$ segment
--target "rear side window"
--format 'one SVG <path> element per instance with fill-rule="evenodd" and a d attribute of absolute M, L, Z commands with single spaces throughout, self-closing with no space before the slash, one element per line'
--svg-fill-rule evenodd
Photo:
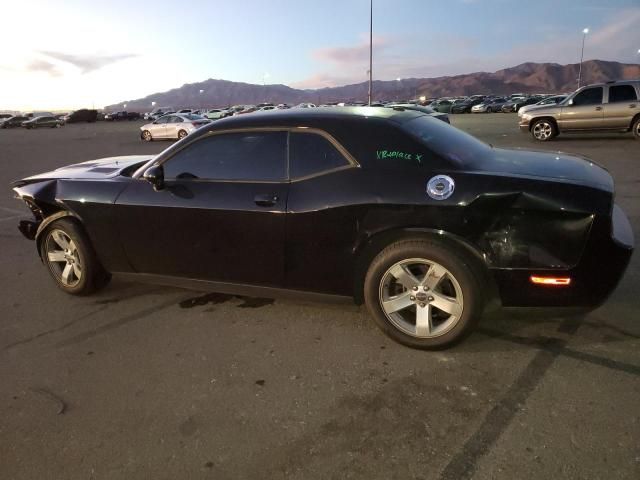
<path fill-rule="evenodd" d="M 321 135 L 310 133 L 298 133 L 292 132 L 289 139 L 290 173 L 291 178 L 300 178 L 350 165 L 348 161 L 336 148 L 331 142 Z"/>
<path fill-rule="evenodd" d="M 238 180 L 253 181 L 278 181 L 286 179 L 286 152 L 287 132 L 245 132 L 243 133 L 230 133 L 205 137 L 184 148 L 163 164 L 165 178 L 172 179 Z"/>
<path fill-rule="evenodd" d="M 636 101 L 637 99 L 637 95 L 635 89 L 632 85 L 617 85 L 609 87 L 609 103 Z"/>
<path fill-rule="evenodd" d="M 593 88 L 589 88 L 582 91 L 575 96 L 573 100 L 573 104 L 578 106 L 583 105 L 590 105 L 601 104 L 603 101 L 603 87 L 595 87 Z"/>

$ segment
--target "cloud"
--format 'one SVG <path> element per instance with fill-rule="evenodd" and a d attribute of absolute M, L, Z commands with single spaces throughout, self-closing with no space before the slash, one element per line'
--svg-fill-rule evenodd
<path fill-rule="evenodd" d="M 89 73 L 93 71 L 98 70 L 110 64 L 115 63 L 130 58 L 137 57 L 137 54 L 97 55 L 99 54 L 85 55 L 78 55 L 49 51 L 40 51 L 41 54 L 56 60 L 70 64 L 80 69 L 83 74 Z"/>
<path fill-rule="evenodd" d="M 425 32 L 420 38 L 396 37 L 392 40 L 385 37 L 374 38 L 374 79 L 383 79 L 448 76 L 483 71 L 491 72 L 526 62 L 552 62 L 564 64 L 579 62 L 580 56 L 581 32 L 570 32 L 563 26 L 537 26 L 533 25 L 531 39 L 520 43 L 509 43 L 505 38 L 505 48 L 490 55 L 480 54 L 476 49 L 480 39 L 464 36 L 458 33 L 453 34 Z M 311 52 L 311 57 L 322 64 L 318 72 L 292 85 L 298 88 L 318 88 L 363 82 L 367 80 L 368 58 L 368 36 L 354 45 L 320 49 Z M 637 38 L 637 26 L 640 22 L 640 9 L 630 8 L 614 11 L 605 17 L 601 26 L 592 25 L 591 32 L 587 35 L 585 47 L 585 59 L 602 59 L 633 63 L 637 61 L 637 48 L 633 49 L 629 39 Z"/>
<path fill-rule="evenodd" d="M 61 75 L 61 73 L 57 66 L 57 65 L 45 60 L 34 60 L 25 67 L 28 72 L 43 72 L 53 77 L 57 77 Z"/>
<path fill-rule="evenodd" d="M 369 54 L 369 41 L 367 37 L 354 46 L 344 47 L 323 48 L 315 50 L 310 55 L 317 60 L 332 62 L 338 64 L 350 64 L 356 62 L 368 62 Z M 388 37 L 374 36 L 372 44 L 374 51 L 378 54 L 383 50 L 387 49 L 394 43 Z"/>

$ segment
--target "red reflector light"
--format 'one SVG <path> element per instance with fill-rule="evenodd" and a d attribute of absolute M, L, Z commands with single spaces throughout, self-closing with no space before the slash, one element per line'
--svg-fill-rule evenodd
<path fill-rule="evenodd" d="M 551 277 L 535 276 L 531 276 L 530 279 L 531 283 L 538 285 L 557 286 L 566 286 L 570 285 L 571 281 L 571 277 Z"/>

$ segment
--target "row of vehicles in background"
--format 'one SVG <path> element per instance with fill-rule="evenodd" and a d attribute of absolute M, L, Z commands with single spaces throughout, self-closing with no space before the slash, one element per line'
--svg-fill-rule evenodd
<path fill-rule="evenodd" d="M 436 111 L 455 114 L 472 113 L 494 113 L 501 112 L 506 113 L 517 112 L 523 108 L 531 108 L 538 106 L 558 103 L 565 99 L 567 95 L 558 95 L 546 94 L 530 95 L 519 93 L 508 96 L 486 95 L 475 95 L 467 97 L 447 98 L 435 99 L 427 104 Z"/>
<path fill-rule="evenodd" d="M 293 107 L 285 104 L 276 105 L 268 104 L 262 104 L 254 106 L 236 106 L 225 109 L 213 109 L 202 112 L 197 110 L 185 109 L 175 112 L 161 108 L 144 116 L 152 121 L 140 127 L 140 138 L 144 141 L 148 142 L 161 139 L 181 139 L 215 120 L 231 116 L 236 116 L 256 112 L 265 112 L 277 110 L 286 110 Z M 405 103 L 392 103 L 371 105 L 392 108 L 397 111 L 414 110 L 450 124 L 448 114 L 436 111 L 426 106 L 407 102 Z M 299 104 L 296 108 L 318 108 L 312 104 Z M 338 106 L 337 105 L 324 105 L 325 107 Z"/>

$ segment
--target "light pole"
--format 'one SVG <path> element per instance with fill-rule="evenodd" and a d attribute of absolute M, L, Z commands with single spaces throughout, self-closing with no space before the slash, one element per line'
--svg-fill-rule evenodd
<path fill-rule="evenodd" d="M 202 95 L 204 91 L 203 89 L 199 89 L 199 107 L 202 108 L 203 108 Z"/>
<path fill-rule="evenodd" d="M 400 96 L 400 92 L 402 87 L 402 83 L 401 85 L 402 79 L 399 77 L 395 80 L 399 83 L 397 83 L 396 96 L 396 101 L 398 101 Z"/>
<path fill-rule="evenodd" d="M 269 77 L 270 79 L 270 74 L 267 72 L 266 71 L 263 75 L 262 80 L 263 78 L 263 92 L 265 103 L 267 98 L 266 91 L 266 81 Z"/>
<path fill-rule="evenodd" d="M 589 32 L 589 28 L 584 28 L 582 32 L 583 32 L 582 46 L 581 53 L 581 57 L 579 69 L 578 82 L 578 88 L 580 88 L 581 84 L 581 75 L 582 67 L 584 52 L 584 48 L 586 36 Z"/>
<path fill-rule="evenodd" d="M 371 106 L 372 100 L 372 26 L 373 4 L 373 0 L 370 0 L 370 36 L 369 41 L 370 39 L 369 50 L 369 68 L 368 72 L 369 74 L 368 97 L 368 105 Z"/>

